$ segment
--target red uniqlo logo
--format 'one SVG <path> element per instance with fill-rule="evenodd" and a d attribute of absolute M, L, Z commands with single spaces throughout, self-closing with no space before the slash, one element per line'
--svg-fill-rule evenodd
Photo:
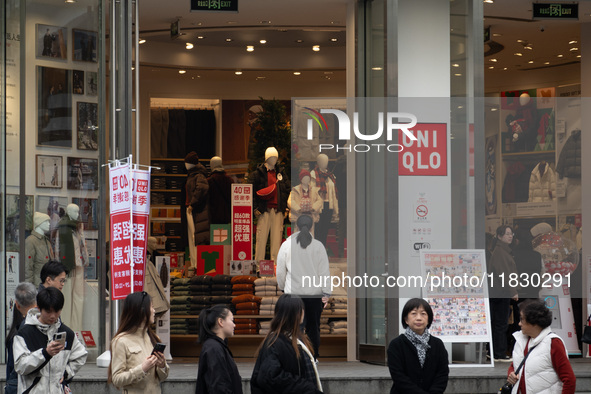
<path fill-rule="evenodd" d="M 112 180 L 113 186 L 113 191 L 119 190 L 118 189 L 118 177 L 114 177 Z"/>
<path fill-rule="evenodd" d="M 409 139 L 404 132 L 398 134 L 398 143 L 405 148 L 398 155 L 398 174 L 404 176 L 447 176 L 447 124 L 433 124 L 425 123 L 423 124 L 416 124 L 413 128 L 409 130 L 417 139 L 416 141 Z"/>
<path fill-rule="evenodd" d="M 148 189 L 148 181 L 146 180 L 138 180 L 137 183 L 137 192 L 143 193 L 147 193 Z"/>

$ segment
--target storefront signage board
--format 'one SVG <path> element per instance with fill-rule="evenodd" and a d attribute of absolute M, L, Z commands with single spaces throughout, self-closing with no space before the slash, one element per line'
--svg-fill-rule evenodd
<path fill-rule="evenodd" d="M 398 174 L 402 176 L 447 176 L 447 123 L 421 123 L 408 130 L 418 138 L 415 142 L 402 133 L 398 134 L 398 143 L 404 147 L 403 151 L 398 154 Z"/>
<path fill-rule="evenodd" d="M 133 275 L 134 287 L 134 291 L 143 291 L 145 273 L 145 263 L 147 243 L 147 239 L 149 228 L 150 198 L 150 170 L 138 170 L 136 169 L 131 171 L 132 178 L 133 230 L 133 250 L 134 270 Z"/>
<path fill-rule="evenodd" d="M 253 222 L 252 214 L 253 210 L 252 185 L 248 184 L 232 184 L 232 260 L 252 260 L 252 244 Z"/>

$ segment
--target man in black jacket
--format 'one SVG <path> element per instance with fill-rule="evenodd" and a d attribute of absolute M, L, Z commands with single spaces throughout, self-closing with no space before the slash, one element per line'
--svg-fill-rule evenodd
<path fill-rule="evenodd" d="M 250 174 L 249 181 L 253 186 L 255 192 L 254 196 L 254 212 L 257 219 L 257 225 L 255 259 L 264 261 L 267 241 L 270 233 L 271 243 L 270 247 L 271 259 L 276 261 L 279 248 L 281 244 L 284 216 L 287 209 L 287 202 L 291 189 L 291 185 L 288 177 L 281 166 L 277 166 L 278 156 L 278 151 L 273 147 L 268 147 L 265 153 L 265 163 L 260 165 L 257 169 Z"/>

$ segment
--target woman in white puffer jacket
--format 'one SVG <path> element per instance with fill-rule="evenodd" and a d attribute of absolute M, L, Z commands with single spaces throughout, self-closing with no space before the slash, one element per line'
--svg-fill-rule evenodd
<path fill-rule="evenodd" d="M 552 394 L 557 393 L 570 394 L 575 392 L 576 384 L 576 378 L 568 359 L 566 347 L 560 337 L 551 331 L 552 313 L 541 300 L 527 301 L 520 305 L 520 331 L 513 334 L 516 340 L 513 352 L 513 361 L 508 372 L 508 382 L 514 385 L 512 394 Z M 518 376 L 514 372 L 529 351 L 533 353 L 526 360 Z"/>

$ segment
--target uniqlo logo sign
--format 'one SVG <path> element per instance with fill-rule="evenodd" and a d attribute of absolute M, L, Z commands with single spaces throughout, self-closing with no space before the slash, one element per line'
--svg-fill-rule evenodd
<path fill-rule="evenodd" d="M 410 131 L 417 139 L 413 140 L 409 138 L 403 133 L 399 133 L 399 144 L 403 146 L 403 151 L 399 153 L 398 166 L 398 173 L 402 176 L 447 176 L 447 124 L 421 123 L 413 127 Z"/>
<path fill-rule="evenodd" d="M 148 190 L 148 184 L 149 184 L 147 180 L 139 179 L 137 181 L 137 192 L 142 193 L 146 193 Z"/>

